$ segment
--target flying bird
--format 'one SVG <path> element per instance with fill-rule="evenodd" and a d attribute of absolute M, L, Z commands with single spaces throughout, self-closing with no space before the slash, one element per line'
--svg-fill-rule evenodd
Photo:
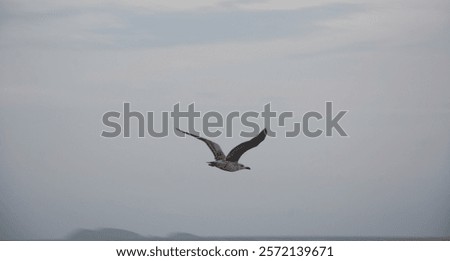
<path fill-rule="evenodd" d="M 181 130 L 177 128 L 175 129 L 187 135 L 192 136 L 206 143 L 206 144 L 212 152 L 216 161 L 207 162 L 209 166 L 216 167 L 225 171 L 233 172 L 241 170 L 246 169 L 250 170 L 250 167 L 245 166 L 238 162 L 241 156 L 247 151 L 259 145 L 265 138 L 267 133 L 267 129 L 262 130 L 257 136 L 248 141 L 242 143 L 233 148 L 226 157 L 221 148 L 218 144 L 207 139 L 187 132 Z"/>

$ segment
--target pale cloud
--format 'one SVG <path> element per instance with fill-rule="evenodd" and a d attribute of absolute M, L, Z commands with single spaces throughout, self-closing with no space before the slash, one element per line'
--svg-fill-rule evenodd
<path fill-rule="evenodd" d="M 43 12 L 72 9 L 88 8 L 103 7 L 108 6 L 114 8 L 126 8 L 134 9 L 141 12 L 156 11 L 185 11 L 215 7 L 222 1 L 220 0 L 193 0 L 189 1 L 171 0 L 162 1 L 150 0 L 131 0 L 127 1 L 113 0 L 69 0 L 65 1 L 49 0 L 40 0 L 36 1 L 32 0 L 5 0 L 3 4 L 22 10 L 33 12 Z"/>
<path fill-rule="evenodd" d="M 264 1 L 229 1 L 235 3 L 235 7 L 246 10 L 261 10 L 259 11 L 268 10 L 288 10 L 305 8 L 323 6 L 333 4 L 349 4 L 360 3 L 360 1 L 348 0 L 309 0 L 305 1 L 287 0 L 268 0 Z M 225 4 L 228 1 L 224 1 Z"/>
<path fill-rule="evenodd" d="M 46 51 L 41 50 L 39 57 L 31 62 L 30 70 L 64 62 L 56 57 L 65 56 L 75 60 L 80 54 L 76 50 L 82 48 L 88 64 L 76 69 L 79 73 L 85 73 L 91 83 L 108 81 L 129 86 L 146 86 L 148 79 L 148 72 L 158 75 L 159 79 L 171 78 L 171 75 L 183 72 L 194 72 L 227 66 L 270 61 L 292 57 L 326 54 L 343 50 L 359 52 L 358 46 L 365 48 L 367 59 L 374 58 L 386 48 L 400 48 L 404 45 L 417 44 L 427 39 L 429 35 L 438 33 L 446 23 L 446 11 L 438 8 L 428 8 L 418 9 L 415 5 L 402 8 L 386 8 L 385 4 L 379 4 L 385 8 L 360 9 L 355 13 L 337 17 L 331 16 L 311 22 L 309 26 L 316 28 L 306 34 L 294 33 L 280 37 L 261 38 L 257 41 L 244 41 L 232 38 L 217 42 L 203 42 L 163 46 L 132 46 L 122 45 L 121 49 L 113 48 L 125 40 L 119 31 L 115 33 L 102 33 L 102 30 L 127 30 L 131 26 L 127 20 L 130 14 L 122 15 L 118 12 L 101 12 L 93 10 L 64 16 L 51 17 L 36 23 L 21 22 L 17 24 L 12 24 L 10 29 L 3 31 L 3 41 L 9 42 L 12 49 L 25 44 L 28 52 L 45 47 Z M 12 86 L 19 84 L 16 88 L 26 90 L 37 86 L 30 83 L 17 84 L 13 77 L 18 68 L 23 67 L 18 60 L 5 67 L 4 83 L 8 82 Z M 27 94 L 27 91 L 15 91 L 11 87 L 3 90 L 4 102 L 22 101 L 21 97 Z M 49 98 L 48 92 L 28 91 L 28 98 L 43 96 Z M 151 35 L 140 34 L 135 36 L 138 41 L 151 42 Z M 100 73 L 91 73 L 103 67 L 102 71 L 108 71 L 109 77 L 105 77 Z M 120 60 L 125 66 L 109 66 Z M 267 92 L 274 96 L 277 90 L 268 88 Z M 191 97 L 194 93 L 181 91 L 187 97 Z M 434 17 L 429 19 L 416 19 L 417 16 L 424 17 Z M 59 95 L 64 95 L 64 92 L 55 92 Z M 122 78 L 125 72 L 128 78 Z M 227 97 L 227 93 L 222 93 L 223 97 Z M 56 66 L 55 71 L 62 70 Z M 72 92 L 79 92 L 75 88 Z M 60 75 L 64 75 L 64 69 Z M 38 88 L 50 88 L 42 86 Z M 78 97 L 72 93 L 72 97 Z M 229 97 L 230 101 L 235 97 Z"/>
<path fill-rule="evenodd" d="M 406 42 L 411 43 L 426 40 L 431 35 L 438 33 L 449 23 L 448 14 L 448 9 L 442 8 L 438 6 L 424 8 L 423 6 L 412 4 L 408 1 L 400 6 L 392 6 L 391 3 L 384 3 L 378 2 L 373 4 L 365 11 L 326 21 L 319 23 L 342 34 L 336 35 L 337 41 L 351 42 L 354 41 L 375 41 L 379 44 L 395 44 L 400 45 Z"/>
<path fill-rule="evenodd" d="M 56 10 L 52 12 L 32 13 L 13 11 L 11 16 L 4 26 L 3 34 L 4 36 L 0 42 L 4 45 L 18 46 L 26 44 L 48 45 L 53 48 L 66 46 L 70 48 L 74 45 L 81 44 L 95 44 L 97 40 L 100 48 L 103 43 L 107 47 L 116 47 L 130 49 L 137 48 L 168 47 L 176 45 L 189 45 L 211 43 L 211 44 L 232 42 L 263 42 L 291 37 L 303 36 L 320 28 L 315 27 L 318 22 L 357 11 L 350 7 L 347 11 L 345 6 L 337 11 L 330 7 L 325 6 L 326 13 L 324 15 L 321 8 L 302 10 L 286 10 L 274 12 L 265 11 L 261 12 L 236 10 L 220 11 L 215 10 L 206 12 L 200 11 L 143 13 L 138 10 L 111 8 L 101 11 L 94 7 L 85 9 L 63 10 Z M 292 26 L 286 26 L 286 22 L 292 24 Z"/>
<path fill-rule="evenodd" d="M 222 9 L 228 7 L 247 10 L 284 10 L 318 6 L 333 3 L 347 3 L 356 1 L 342 0 L 310 0 L 306 1 L 284 0 L 247 1 L 225 0 L 192 0 L 188 1 L 180 0 L 167 0 L 163 1 L 149 0 L 131 0 L 127 1 L 113 0 L 106 1 L 102 0 L 69 0 L 65 1 L 47 0 L 41 0 L 37 1 L 31 0 L 5 0 L 4 3 L 11 5 L 24 10 L 37 12 L 41 12 L 64 9 L 97 7 L 105 4 L 114 7 L 138 9 L 143 12 L 153 11 L 184 11 L 205 10 Z"/>
<path fill-rule="evenodd" d="M 279 46 L 275 52 L 287 53 L 291 50 L 296 53 L 308 53 L 339 48 L 360 43 L 394 44 L 411 43 L 411 40 L 422 41 L 429 35 L 438 33 L 448 25 L 447 6 L 443 1 L 436 1 L 424 8 L 423 4 L 410 1 L 380 1 L 362 4 L 358 1 L 188 1 L 159 1 L 159 6 L 154 3 L 158 1 L 111 1 L 110 7 L 104 10 L 97 8 L 103 1 L 23 1 L 6 2 L 5 7 L 14 15 L 3 23 L 2 38 L 0 42 L 4 45 L 19 46 L 23 44 L 55 47 L 84 45 L 133 48 L 169 47 L 174 44 L 196 44 L 203 48 L 207 43 L 213 47 L 230 45 L 231 50 L 238 44 L 242 44 L 242 49 L 252 57 L 253 50 L 266 50 L 272 46 Z M 318 13 L 317 17 L 293 20 L 288 32 L 280 33 L 284 28 L 275 27 L 257 35 L 251 34 L 246 38 L 254 40 L 250 43 L 245 43 L 246 35 L 239 32 L 258 31 L 251 27 L 253 22 L 273 18 L 265 15 L 255 16 L 254 20 L 232 21 L 241 24 L 240 31 L 225 23 L 227 15 L 236 12 L 249 12 L 244 17 L 250 17 L 254 11 L 284 11 L 301 10 L 305 8 L 314 8 L 326 10 L 331 15 L 325 15 Z M 230 2 L 236 7 L 224 15 L 217 9 L 208 7 L 217 6 L 225 2 Z M 156 29 L 154 22 L 175 31 L 157 32 L 154 36 L 151 28 Z M 191 30 L 192 36 L 186 35 L 181 31 L 186 29 Z M 138 15 L 140 21 L 132 21 L 133 14 Z M 301 26 L 309 28 L 310 32 L 301 32 Z M 304 13 L 299 12 L 289 17 L 301 17 Z M 179 24 L 173 20 L 178 16 Z M 149 29 L 144 27 L 147 22 Z M 157 13 L 158 18 L 152 18 Z M 211 12 L 210 16 L 203 15 Z M 189 22 L 193 28 L 189 29 Z M 196 17 L 194 23 L 192 17 Z"/>

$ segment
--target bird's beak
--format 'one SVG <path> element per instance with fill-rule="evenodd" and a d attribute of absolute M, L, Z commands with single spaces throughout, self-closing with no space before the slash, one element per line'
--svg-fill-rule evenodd
<path fill-rule="evenodd" d="M 251 170 L 251 168 L 249 167 L 245 167 L 245 169 Z"/>

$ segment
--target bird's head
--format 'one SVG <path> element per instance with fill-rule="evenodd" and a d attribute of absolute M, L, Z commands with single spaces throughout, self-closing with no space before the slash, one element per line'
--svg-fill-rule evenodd
<path fill-rule="evenodd" d="M 239 169 L 241 170 L 242 169 L 246 169 L 250 170 L 252 168 L 242 165 L 244 164 L 239 164 Z"/>

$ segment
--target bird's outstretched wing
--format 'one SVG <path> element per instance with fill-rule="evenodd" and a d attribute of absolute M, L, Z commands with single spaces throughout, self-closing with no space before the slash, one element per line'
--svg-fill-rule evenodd
<path fill-rule="evenodd" d="M 250 149 L 251 149 L 259 145 L 265 138 L 267 133 L 267 129 L 262 130 L 257 136 L 248 141 L 242 143 L 238 145 L 230 151 L 226 158 L 227 161 L 235 162 L 239 162 L 238 161 L 243 154 Z"/>
<path fill-rule="evenodd" d="M 177 128 L 175 129 L 183 133 L 194 137 L 206 143 L 209 148 L 212 152 L 214 154 L 215 160 L 225 160 L 226 157 L 221 148 L 218 144 L 213 142 L 209 140 L 198 136 L 181 130 Z"/>

